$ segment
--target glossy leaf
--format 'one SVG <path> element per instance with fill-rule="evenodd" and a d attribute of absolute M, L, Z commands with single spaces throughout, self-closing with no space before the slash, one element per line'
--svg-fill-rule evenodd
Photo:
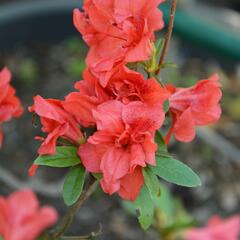
<path fill-rule="evenodd" d="M 190 168 L 188 166 L 177 160 L 176 160 L 169 156 L 168 157 L 157 154 L 156 157 L 157 166 L 155 167 L 150 166 L 151 170 L 157 175 L 167 181 L 181 186 L 190 187 L 194 187 L 199 186 L 201 185 L 201 181 L 197 174 Z"/>
<path fill-rule="evenodd" d="M 62 147 L 57 147 L 56 150 L 56 154 L 54 155 L 42 155 L 37 158 L 34 162 L 34 164 L 39 165 L 47 166 L 52 167 L 70 167 L 75 166 L 81 163 L 80 159 L 77 153 L 77 147 L 68 146 L 64 146 Z"/>
<path fill-rule="evenodd" d="M 80 196 L 82 192 L 83 187 L 85 178 L 85 170 L 83 166 L 74 166 L 76 167 L 72 167 L 68 173 L 64 182 L 63 190 L 63 194 L 64 202 L 69 206 L 73 205 L 78 199 Z"/>

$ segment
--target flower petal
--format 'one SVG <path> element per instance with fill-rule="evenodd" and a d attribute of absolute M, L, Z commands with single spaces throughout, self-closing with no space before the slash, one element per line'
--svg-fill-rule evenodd
<path fill-rule="evenodd" d="M 111 185 L 121 178 L 126 175 L 129 169 L 129 154 L 120 149 L 114 147 L 110 147 L 105 153 L 102 158 L 101 165 L 100 167 L 103 173 L 103 176 L 105 185 L 105 189 L 104 191 L 110 194 L 112 194 Z"/>
<path fill-rule="evenodd" d="M 144 178 L 142 173 L 142 169 L 139 167 L 135 168 L 135 169 L 133 173 L 129 174 L 122 178 L 120 182 L 121 186 L 120 190 L 118 192 L 121 197 L 126 200 L 133 201 L 137 198 L 144 183 Z"/>

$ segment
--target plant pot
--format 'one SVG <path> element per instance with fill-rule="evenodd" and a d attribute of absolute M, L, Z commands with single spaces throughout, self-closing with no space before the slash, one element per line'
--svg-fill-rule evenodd
<path fill-rule="evenodd" d="M 77 0 L 42 0 L 38 1 L 20 2 L 1 5 L 0 12 L 0 49 L 12 48 L 17 44 L 23 44 L 27 45 L 37 43 L 57 43 L 65 39 L 70 36 L 79 35 L 72 24 L 72 9 L 81 7 L 83 1 Z"/>
<path fill-rule="evenodd" d="M 25 44 L 27 45 L 35 43 L 57 43 L 71 36 L 77 35 L 80 36 L 74 28 L 72 21 L 72 10 L 75 8 L 80 8 L 82 4 L 83 0 L 42 0 L 38 1 L 34 1 L 24 2 L 1 5 L 0 14 L 0 50 L 13 47 L 17 44 Z M 234 31 L 229 27 L 219 24 L 218 18 L 217 20 L 212 13 L 210 19 L 205 17 L 205 10 L 210 7 L 202 4 L 201 8 L 186 10 L 180 3 L 176 15 L 174 33 L 180 37 L 187 46 L 192 45 L 205 49 L 212 54 L 218 56 L 225 58 L 240 61 L 240 36 L 239 32 Z M 163 4 L 162 7 L 164 14 L 164 19 L 167 24 L 169 18 L 169 4 Z M 220 8 L 214 8 L 214 12 L 219 13 L 214 15 L 224 15 L 226 11 Z M 239 19 L 238 15 L 236 18 Z"/>

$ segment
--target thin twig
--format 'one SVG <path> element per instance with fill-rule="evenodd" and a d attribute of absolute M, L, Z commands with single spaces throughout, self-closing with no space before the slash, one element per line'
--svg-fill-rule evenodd
<path fill-rule="evenodd" d="M 69 208 L 66 214 L 63 218 L 62 220 L 56 228 L 51 234 L 50 232 L 50 238 L 48 239 L 56 240 L 60 238 L 66 231 L 70 226 L 73 220 L 75 215 L 79 210 L 85 201 L 88 199 L 95 189 L 98 183 L 94 177 L 90 176 L 89 182 L 88 183 L 85 189 L 76 203 Z"/>
<path fill-rule="evenodd" d="M 160 71 L 161 67 L 161 66 L 163 63 L 168 51 L 169 45 L 172 35 L 174 23 L 174 20 L 177 7 L 177 0 L 172 0 L 171 7 L 170 19 L 169 22 L 167 32 L 165 36 L 164 44 L 161 56 L 159 61 L 158 68 L 155 73 L 155 75 L 158 75 Z"/>
<path fill-rule="evenodd" d="M 102 231 L 103 229 L 101 224 L 98 226 L 100 226 L 98 231 L 96 232 L 92 232 L 88 235 L 82 236 L 63 236 L 59 239 L 64 240 L 87 240 L 92 239 L 101 235 L 102 235 L 103 232 Z"/>

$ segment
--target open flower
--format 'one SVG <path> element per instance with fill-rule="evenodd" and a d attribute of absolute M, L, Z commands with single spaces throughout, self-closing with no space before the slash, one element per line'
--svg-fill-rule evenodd
<path fill-rule="evenodd" d="M 100 104 L 112 98 L 100 85 L 97 78 L 90 73 L 88 69 L 86 69 L 83 74 L 83 79 L 75 84 L 75 88 L 80 92 L 73 92 L 68 95 L 62 103 L 65 110 L 73 114 L 80 124 L 85 127 L 88 127 L 95 124 L 95 119 L 93 118 L 92 111 Z"/>
<path fill-rule="evenodd" d="M 134 62 L 147 60 L 150 56 L 152 52 L 151 41 L 154 41 L 154 32 L 163 28 L 164 24 L 163 21 L 162 12 L 158 9 L 158 5 L 164 1 L 162 0 L 140 0 L 136 1 L 130 0 L 124 0 L 120 1 L 110 0 L 105 1 L 97 0 L 86 0 L 83 7 L 84 11 L 82 12 L 76 8 L 74 11 L 74 25 L 83 36 L 83 38 L 90 47 L 90 50 L 87 59 L 87 64 L 91 71 L 99 77 L 102 85 L 105 86 L 111 75 L 116 70 L 117 66 L 125 62 Z"/>
<path fill-rule="evenodd" d="M 29 108 L 29 111 L 37 114 L 40 118 L 42 126 L 42 131 L 49 134 L 46 138 L 37 137 L 37 139 L 43 140 L 42 144 L 38 151 L 39 155 L 50 154 L 56 154 L 56 144 L 59 137 L 61 137 L 75 144 L 79 144 L 83 140 L 83 136 L 81 132 L 79 124 L 73 116 L 69 113 L 65 111 L 62 105 L 62 101 L 53 99 L 44 99 L 39 95 L 34 98 L 34 105 Z"/>
<path fill-rule="evenodd" d="M 147 105 L 152 106 L 156 104 L 162 104 L 168 99 L 170 95 L 167 89 L 163 87 L 157 82 L 155 78 L 150 78 L 146 80 L 142 74 L 138 72 L 129 69 L 125 67 L 121 67 L 117 73 L 113 75 L 108 84 L 106 88 L 111 94 L 114 99 L 121 101 L 125 104 L 127 104 L 133 101 L 140 101 L 147 104 Z"/>
<path fill-rule="evenodd" d="M 76 83 L 74 87 L 80 91 L 78 92 L 73 92 L 68 95 L 63 103 L 64 109 L 69 112 L 75 116 L 79 123 L 85 127 L 91 126 L 96 124 L 96 120 L 93 116 L 93 110 L 97 108 L 97 106 L 108 100 L 118 100 L 125 104 L 135 101 L 140 101 L 150 106 L 154 106 L 155 104 L 162 105 L 163 103 L 170 95 L 167 89 L 160 86 L 160 84 L 153 78 L 145 80 L 143 75 L 137 72 L 130 70 L 126 67 L 122 67 L 109 79 L 108 85 L 104 88 L 100 85 L 98 79 L 90 73 L 88 69 L 84 71 L 83 80 Z"/>
<path fill-rule="evenodd" d="M 79 154 L 84 165 L 89 172 L 99 173 L 103 173 L 103 178 L 101 181 L 102 188 L 106 193 L 111 194 L 118 192 L 121 197 L 133 201 L 138 195 L 144 181 L 141 169 L 148 164 L 155 165 L 155 153 L 157 150 L 157 144 L 154 143 L 154 135 L 156 130 L 160 128 L 164 120 L 164 113 L 160 105 L 158 106 L 150 107 L 143 103 L 138 101 L 125 105 L 119 101 L 114 100 L 103 103 L 92 113 L 97 123 L 97 132 L 87 140 L 89 142 L 79 147 Z"/>
<path fill-rule="evenodd" d="M 224 220 L 217 216 L 213 216 L 208 222 L 207 226 L 202 228 L 195 228 L 188 230 L 185 234 L 186 240 L 238 240 L 240 236 L 240 216 L 235 216 Z"/>
<path fill-rule="evenodd" d="M 8 198 L 0 197 L 0 236 L 2 236 L 4 240 L 35 240 L 44 230 L 52 225 L 56 222 L 58 217 L 56 211 L 52 208 L 47 206 L 40 208 L 38 201 L 34 193 L 30 190 L 24 190 L 11 194 Z"/>
<path fill-rule="evenodd" d="M 188 142 L 194 139 L 195 135 L 195 126 L 199 126 L 206 125 L 212 123 L 216 121 L 220 118 L 221 113 L 221 109 L 219 104 L 222 94 L 218 80 L 219 80 L 219 76 L 215 74 L 208 79 L 199 81 L 197 84 L 192 87 L 188 88 L 176 88 L 170 85 L 167 87 L 171 93 L 170 99 L 170 113 L 172 117 L 172 126 L 166 138 L 166 142 L 168 142 L 172 133 L 178 141 Z"/>
<path fill-rule="evenodd" d="M 15 117 L 19 117 L 23 113 L 23 109 L 21 105 L 20 100 L 16 97 L 15 93 L 15 89 L 10 85 L 11 75 L 10 71 L 5 67 L 1 72 L 0 70 L 0 126 L 1 128 L 2 123 L 9 121 L 11 118 Z M 0 128 L 0 146 L 1 148 L 3 138 L 3 134 Z"/>

